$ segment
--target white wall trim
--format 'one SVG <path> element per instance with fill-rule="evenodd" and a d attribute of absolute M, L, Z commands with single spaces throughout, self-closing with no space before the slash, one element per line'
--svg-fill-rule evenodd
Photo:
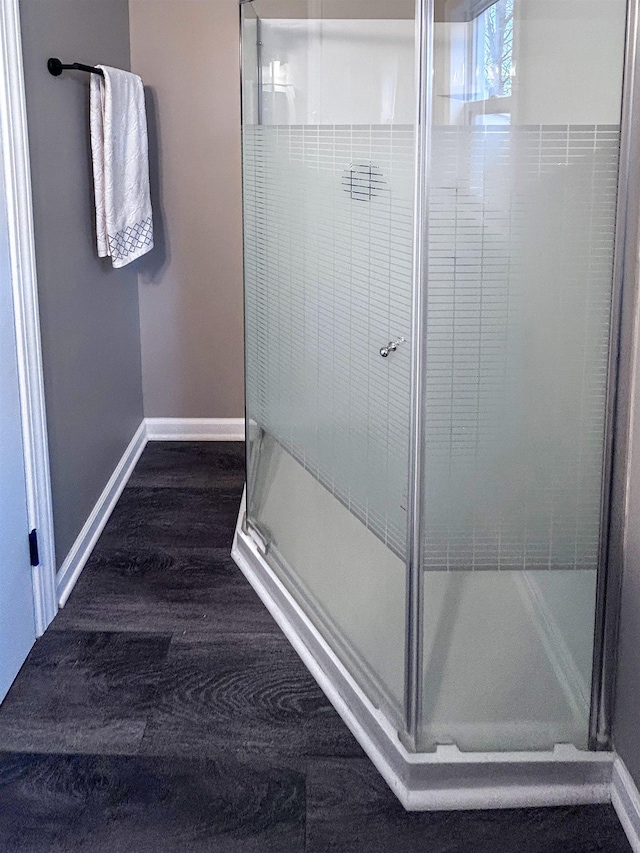
<path fill-rule="evenodd" d="M 29 526 L 38 530 L 40 565 L 33 570 L 34 605 L 37 635 L 41 635 L 57 611 L 55 579 L 55 554 L 53 518 L 37 288 L 30 167 L 19 7 L 18 0 L 0 0 L 0 124 L 7 207 L 11 272 L 16 333 Z"/>
<path fill-rule="evenodd" d="M 242 530 L 245 502 L 243 497 L 231 555 L 321 688 L 405 808 L 412 810 L 496 808 L 610 802 L 613 753 L 583 752 L 568 744 L 559 745 L 550 752 L 493 752 L 463 753 L 453 746 L 444 746 L 431 753 L 409 753 L 399 740 L 398 733 L 384 715 L 371 703 L 307 615 L 268 564 L 251 538 Z"/>
<path fill-rule="evenodd" d="M 625 832 L 631 847 L 634 853 L 640 853 L 640 793 L 624 763 L 620 757 L 616 757 L 613 768 L 612 781 L 612 803 Z"/>
<path fill-rule="evenodd" d="M 57 591 L 59 606 L 64 606 L 113 510 L 147 443 L 146 425 L 143 420 L 128 446 L 64 561 L 56 578 Z"/>
<path fill-rule="evenodd" d="M 245 441 L 245 423 L 244 418 L 146 418 L 147 435 L 149 440 L 165 441 Z"/>

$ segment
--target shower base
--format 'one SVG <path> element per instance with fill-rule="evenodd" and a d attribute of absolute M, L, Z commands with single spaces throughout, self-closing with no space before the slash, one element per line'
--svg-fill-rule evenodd
<path fill-rule="evenodd" d="M 406 810 L 435 810 L 581 804 L 610 802 L 614 753 L 581 751 L 571 744 L 558 744 L 552 751 L 516 752 L 463 752 L 453 745 L 440 745 L 434 752 L 414 753 L 407 750 L 386 715 L 372 703 L 307 615 L 266 561 L 257 544 L 244 529 L 245 501 L 243 497 L 233 544 L 232 557 L 267 608 L 318 684 Z"/>

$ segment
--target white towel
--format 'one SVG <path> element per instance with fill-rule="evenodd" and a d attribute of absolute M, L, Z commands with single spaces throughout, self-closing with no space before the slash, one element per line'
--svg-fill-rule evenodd
<path fill-rule="evenodd" d="M 102 69 L 105 76 L 91 75 L 90 105 L 90 122 L 95 194 L 98 256 L 112 258 L 113 267 L 122 267 L 151 250 L 153 246 L 153 224 L 149 185 L 148 144 L 143 84 L 141 78 L 129 72 L 105 66 L 96 66 Z"/>

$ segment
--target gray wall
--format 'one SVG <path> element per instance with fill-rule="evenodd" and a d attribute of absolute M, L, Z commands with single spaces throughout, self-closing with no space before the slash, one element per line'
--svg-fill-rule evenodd
<path fill-rule="evenodd" d="M 33 188 L 37 266 L 58 565 L 63 561 L 143 416 L 141 377 L 137 273 L 133 265 L 115 272 L 108 259 L 97 258 L 88 123 L 88 75 L 68 71 L 54 79 L 46 69 L 47 57 L 130 68 L 128 0 L 20 0 Z"/>
<path fill-rule="evenodd" d="M 140 308 L 145 414 L 150 417 L 243 417 L 243 327 L 238 0 L 130 0 L 132 70 L 142 76 L 147 90 L 152 191 L 156 229 L 156 251 L 140 260 Z"/>

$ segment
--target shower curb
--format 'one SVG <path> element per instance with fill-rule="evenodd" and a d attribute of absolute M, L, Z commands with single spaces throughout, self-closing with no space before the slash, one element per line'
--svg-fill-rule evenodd
<path fill-rule="evenodd" d="M 586 804 L 610 802 L 614 753 L 581 751 L 569 744 L 558 744 L 552 752 L 492 752 L 462 753 L 454 746 L 440 746 L 435 752 L 414 754 L 407 751 L 400 741 L 397 733 L 379 709 L 370 702 L 327 643 L 270 567 L 254 543 L 242 529 L 246 497 L 243 496 L 232 548 L 232 557 L 338 713 L 404 807 L 409 810 L 475 809 Z"/>
<path fill-rule="evenodd" d="M 630 845 L 634 853 L 640 853 L 640 793 L 622 758 L 616 757 L 613 765 L 612 788 L 612 804 L 622 825 Z"/>

